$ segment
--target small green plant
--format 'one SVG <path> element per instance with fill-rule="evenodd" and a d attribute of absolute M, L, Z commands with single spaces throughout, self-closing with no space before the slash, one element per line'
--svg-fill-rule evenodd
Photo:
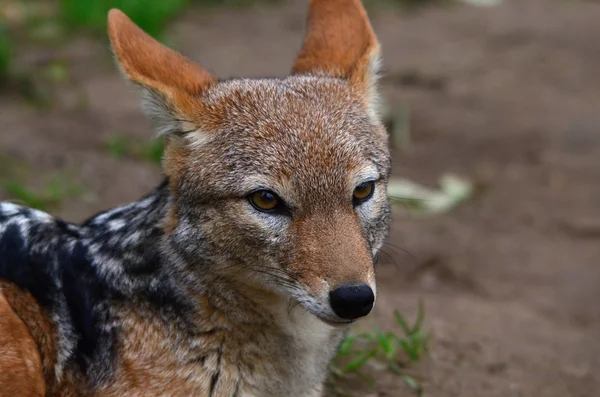
<path fill-rule="evenodd" d="M 124 138 L 119 136 L 117 136 L 110 139 L 106 144 L 106 150 L 110 156 L 116 159 L 120 159 L 127 155 L 129 150 L 129 145 L 128 141 Z"/>
<path fill-rule="evenodd" d="M 59 0 L 59 10 L 63 25 L 69 29 L 84 28 L 104 34 L 106 27 L 107 12 L 112 8 L 120 9 L 145 31 L 154 37 L 160 37 L 167 22 L 178 14 L 186 7 L 191 5 L 208 6 L 248 6 L 268 2 L 276 2 L 277 0 L 156 0 L 150 1 L 146 0 Z"/>
<path fill-rule="evenodd" d="M 12 58 L 12 46 L 7 32 L 4 27 L 0 22 L 0 79 L 3 79 L 7 77 L 10 71 L 11 62 Z"/>
<path fill-rule="evenodd" d="M 428 351 L 429 333 L 422 329 L 425 311 L 422 302 L 420 302 L 417 317 L 414 324 L 410 325 L 398 311 L 394 312 L 395 321 L 402 330 L 403 335 L 398 335 L 392 332 L 383 332 L 376 326 L 372 332 L 350 333 L 340 344 L 337 355 L 330 366 L 328 385 L 334 393 L 340 396 L 352 396 L 352 393 L 345 389 L 342 384 L 353 379 L 357 379 L 372 389 L 375 385 L 375 380 L 364 372 L 368 367 L 388 371 L 397 376 L 419 396 L 422 395 L 421 379 L 416 375 L 410 373 L 407 369 L 411 363 L 417 363 Z"/>
<path fill-rule="evenodd" d="M 139 144 L 123 136 L 115 136 L 105 143 L 105 149 L 110 156 L 116 159 L 120 159 L 126 157 L 136 158 L 156 164 L 160 165 L 164 149 L 164 142 L 161 138 L 152 140 L 148 143 L 143 144 Z"/>
<path fill-rule="evenodd" d="M 155 164 L 161 164 L 163 152 L 164 152 L 164 143 L 163 139 L 155 139 L 151 141 L 146 145 L 141 148 L 142 157 L 151 162 Z"/>
<path fill-rule="evenodd" d="M 450 3 L 455 0 L 392 0 L 393 2 L 402 7 L 409 8 L 415 8 L 432 5 L 437 5 Z"/>
<path fill-rule="evenodd" d="M 451 5 L 458 2 L 458 0 L 365 0 L 365 6 L 369 9 L 377 9 L 381 7 L 392 7 L 407 11 L 415 11 L 420 10 L 426 7 L 435 6 L 446 6 Z"/>
<path fill-rule="evenodd" d="M 47 210 L 54 209 L 60 206 L 65 199 L 78 196 L 82 193 L 83 189 L 81 185 L 74 183 L 64 175 L 60 174 L 54 174 L 45 188 L 40 191 L 35 191 L 28 189 L 21 180 L 13 179 L 9 179 L 1 183 L 0 186 L 11 198 L 15 203 L 41 210 Z"/>
<path fill-rule="evenodd" d="M 61 18 L 64 24 L 70 28 L 87 28 L 96 31 L 104 31 L 106 27 L 107 12 L 112 8 L 118 8 L 126 14 L 143 29 L 152 36 L 159 37 L 167 22 L 184 8 L 189 2 L 189 0 L 155 0 L 150 2 L 146 0 L 59 0 Z"/>

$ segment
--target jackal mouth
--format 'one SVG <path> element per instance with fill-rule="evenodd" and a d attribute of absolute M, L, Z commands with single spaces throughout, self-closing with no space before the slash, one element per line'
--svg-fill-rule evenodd
<path fill-rule="evenodd" d="M 319 320 L 328 325 L 333 327 L 340 328 L 348 326 L 354 323 L 356 321 L 354 320 L 333 320 L 329 318 L 326 318 L 321 316 L 315 315 Z"/>

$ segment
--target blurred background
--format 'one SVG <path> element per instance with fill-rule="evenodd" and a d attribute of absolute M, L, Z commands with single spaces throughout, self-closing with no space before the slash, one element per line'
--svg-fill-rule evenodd
<path fill-rule="evenodd" d="M 330 396 L 496 396 L 593 397 L 600 391 L 600 3 L 596 1 L 554 0 L 364 0 L 382 45 L 384 73 L 380 86 L 385 100 L 384 113 L 393 146 L 394 165 L 390 193 L 395 203 L 392 229 L 379 265 L 379 298 L 375 314 L 359 326 L 343 345 L 330 378 Z M 153 140 L 152 124 L 141 114 L 136 91 L 121 78 L 110 54 L 105 28 L 106 10 L 117 6 L 157 39 L 179 50 L 223 78 L 241 76 L 286 76 L 302 40 L 308 0 L 241 1 L 215 0 L 0 0 L 0 197 L 45 210 L 70 221 L 81 221 L 95 212 L 136 200 L 160 182 L 161 141 Z"/>

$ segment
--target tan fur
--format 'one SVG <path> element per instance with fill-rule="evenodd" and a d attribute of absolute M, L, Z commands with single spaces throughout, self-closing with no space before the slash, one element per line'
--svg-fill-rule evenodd
<path fill-rule="evenodd" d="M 42 364 L 38 347 L 28 328 L 13 310 L 4 294 L 4 289 L 0 285 L 0 397 L 9 397 L 17 396 L 28 397 L 45 397 L 46 389 Z M 24 306 L 27 297 L 20 304 Z"/>
<path fill-rule="evenodd" d="M 55 374 L 57 332 L 52 321 L 31 295 L 27 292 L 8 282 L 0 280 L 0 353 L 0 397 L 28 396 L 67 397 L 89 396 L 86 382 L 75 374 L 69 372 L 63 377 L 59 379 Z M 10 351 L 11 347 L 15 352 L 23 353 L 22 361 L 11 359 L 15 357 Z M 27 367 L 26 377 L 23 368 L 24 363 Z M 11 385 L 7 388 L 2 386 Z"/>
<path fill-rule="evenodd" d="M 77 370 L 68 367 L 59 380 L 54 375 L 56 329 L 34 301 L 29 309 L 23 306 L 32 299 L 15 288 L 11 305 L 23 318 L 34 339 L 14 315 L 0 318 L 19 332 L 6 341 L 16 351 L 16 344 L 37 342 L 51 396 L 121 397 L 126 396 L 209 396 L 246 397 L 321 397 L 327 365 L 344 334 L 348 322 L 339 321 L 329 305 L 329 293 L 342 285 L 366 284 L 376 292 L 373 259 L 383 240 L 387 205 L 386 186 L 390 163 L 385 130 L 376 116 L 374 90 L 378 44 L 360 0 L 311 0 L 306 36 L 290 77 L 282 80 L 235 80 L 222 82 L 184 56 L 157 43 L 119 10 L 109 11 L 109 33 L 116 58 L 126 76 L 147 91 L 152 113 L 167 133 L 163 165 L 172 193 L 161 227 L 165 234 L 162 248 L 174 256 L 171 241 L 189 235 L 182 249 L 191 252 L 177 269 L 186 272 L 181 294 L 194 304 L 185 328 L 157 315 L 143 300 L 110 302 L 109 313 L 117 338 L 115 373 L 92 393 Z M 294 210 L 294 216 L 270 218 L 255 211 L 245 198 L 249 191 L 263 184 L 276 191 Z M 375 182 L 376 192 L 370 202 L 357 209 L 352 202 L 353 189 L 366 180 Z M 210 235 L 210 248 L 196 253 L 189 219 L 202 225 L 202 235 Z M 25 379 L 41 376 L 39 365 L 14 381 L 26 388 Z M 288 281 L 273 286 L 272 274 L 288 276 Z M 205 269 L 193 261 L 201 256 L 212 266 Z M 10 365 L 0 357 L 0 378 Z M 244 266 L 260 265 L 263 272 L 247 270 Z"/>
<path fill-rule="evenodd" d="M 344 284 L 367 281 L 372 277 L 373 268 L 372 259 L 359 233 L 360 229 L 356 217 L 349 212 L 336 217 L 336 225 L 327 224 L 326 217 L 320 216 L 312 219 L 306 218 L 300 219 L 293 224 L 294 232 L 298 237 L 299 246 L 302 247 L 301 256 L 290 265 L 291 270 L 305 281 L 311 288 L 324 294 Z M 327 285 L 320 284 L 318 280 L 327 280 Z"/>

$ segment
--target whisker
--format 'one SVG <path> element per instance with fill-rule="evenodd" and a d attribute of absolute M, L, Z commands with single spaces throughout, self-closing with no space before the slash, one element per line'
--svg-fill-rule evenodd
<path fill-rule="evenodd" d="M 404 197 L 400 197 L 396 196 L 388 195 L 389 198 L 399 201 L 412 202 L 429 202 L 432 200 L 426 199 L 416 198 Z"/>
<path fill-rule="evenodd" d="M 292 278 L 289 274 L 281 269 L 267 267 L 265 266 L 250 265 L 242 263 L 237 263 L 224 267 L 224 269 L 237 268 L 236 275 L 242 271 L 247 270 L 252 271 L 258 273 L 267 275 L 273 278 L 273 284 L 281 286 L 285 286 L 291 289 L 298 289 L 297 281 Z M 278 270 L 281 274 L 276 274 Z"/>
<path fill-rule="evenodd" d="M 390 259 L 391 259 L 394 264 L 396 264 L 396 262 L 393 254 L 390 253 L 384 250 L 383 247 L 379 250 L 379 253 L 384 254 Z M 379 263 L 379 260 L 378 261 Z"/>
<path fill-rule="evenodd" d="M 412 261 L 416 261 L 417 259 L 413 254 L 406 249 L 388 242 L 384 242 L 383 245 L 384 246 L 394 249 L 402 251 L 402 252 L 410 257 Z"/>
<path fill-rule="evenodd" d="M 381 261 L 379 264 L 379 265 L 383 265 L 391 263 L 396 269 L 401 270 L 401 268 L 397 262 L 396 261 L 393 255 L 383 250 L 383 248 L 379 251 L 382 253 L 386 254 L 386 256 L 392 261 L 390 262 L 385 262 Z M 377 266 L 376 269 L 380 267 L 381 266 Z"/>
<path fill-rule="evenodd" d="M 287 311 L 288 315 L 288 318 L 290 318 L 294 309 L 301 304 L 300 303 L 298 300 L 291 299 L 291 297 L 288 301 L 288 307 Z"/>

